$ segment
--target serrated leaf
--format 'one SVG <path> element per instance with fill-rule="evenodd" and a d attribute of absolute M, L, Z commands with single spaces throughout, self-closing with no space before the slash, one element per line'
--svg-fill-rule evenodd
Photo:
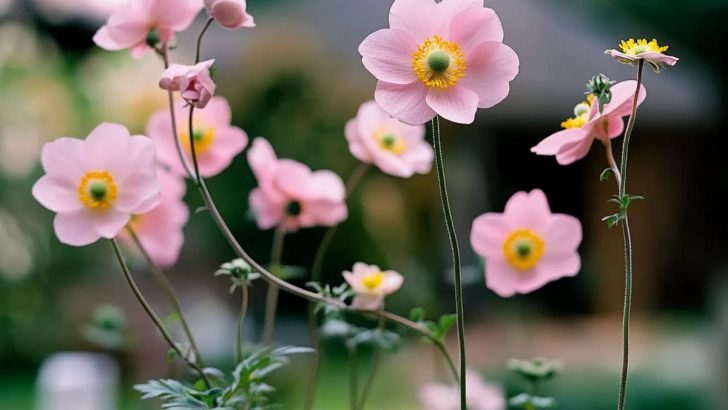
<path fill-rule="evenodd" d="M 602 221 L 606 222 L 609 228 L 613 227 L 619 223 L 623 217 L 621 214 L 613 214 L 602 218 Z"/>
<path fill-rule="evenodd" d="M 608 181 L 613 172 L 611 168 L 607 168 L 603 170 L 599 177 L 599 178 L 601 182 L 605 182 Z"/>

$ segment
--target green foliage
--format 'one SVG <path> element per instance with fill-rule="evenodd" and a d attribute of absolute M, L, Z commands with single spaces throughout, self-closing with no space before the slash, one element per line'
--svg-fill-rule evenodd
<path fill-rule="evenodd" d="M 611 80 L 605 75 L 600 73 L 600 74 L 593 76 L 587 83 L 588 90 L 585 94 L 594 96 L 597 101 L 600 114 L 603 110 L 604 105 L 610 102 L 612 97 L 611 86 L 615 82 Z"/>
<path fill-rule="evenodd" d="M 550 397 L 543 397 L 522 393 L 508 400 L 508 406 L 514 409 L 531 410 L 547 410 L 556 408 L 556 401 Z"/>
<path fill-rule="evenodd" d="M 532 383 L 546 381 L 552 379 L 562 368 L 560 362 L 539 358 L 535 358 L 530 360 L 512 359 L 509 361 L 508 366 L 511 371 Z"/>
<path fill-rule="evenodd" d="M 327 284 L 323 285 L 317 282 L 307 282 L 306 286 L 314 290 L 319 295 L 328 299 L 333 299 L 345 304 L 347 300 L 356 294 L 352 291 L 346 282 L 334 288 Z M 340 316 L 340 309 L 329 304 L 324 303 L 320 303 L 315 306 L 314 310 L 316 313 L 323 312 L 324 316 L 328 318 L 336 316 L 336 317 Z"/>
<path fill-rule="evenodd" d="M 152 380 L 144 384 L 136 385 L 135 389 L 143 394 L 142 399 L 158 398 L 162 400 L 162 408 L 172 410 L 235 410 L 242 407 L 252 410 L 261 410 L 271 408 L 268 395 L 276 389 L 264 381 L 268 375 L 288 363 L 288 356 L 296 354 L 309 353 L 314 349 L 303 347 L 288 346 L 271 350 L 266 348 L 253 353 L 238 364 L 229 379 L 221 370 L 214 368 L 207 368 L 203 370 L 214 385 L 208 388 L 199 380 L 194 387 L 189 387 L 176 380 L 166 379 Z"/>
<path fill-rule="evenodd" d="M 83 335 L 85 339 L 93 343 L 108 349 L 121 350 L 127 344 L 127 322 L 124 313 L 117 307 L 110 305 L 100 305 L 93 313 L 90 322 L 83 329 Z"/>
<path fill-rule="evenodd" d="M 620 209 L 620 212 L 602 218 L 602 221 L 606 222 L 610 228 L 614 226 L 618 223 L 626 218 L 627 214 L 628 208 L 633 201 L 646 199 L 642 196 L 625 194 L 621 196 L 621 197 L 617 195 L 613 198 L 607 201 L 618 205 Z"/>
<path fill-rule="evenodd" d="M 238 258 L 222 264 L 218 270 L 214 274 L 214 276 L 228 276 L 232 283 L 230 290 L 231 295 L 238 287 L 250 286 L 252 280 L 260 278 L 260 274 L 258 272 L 254 272 L 250 266 L 243 260 Z"/>
<path fill-rule="evenodd" d="M 412 308 L 410 315 L 411 320 L 425 326 L 428 330 L 432 339 L 439 341 L 443 341 L 448 332 L 456 322 L 457 318 L 455 314 L 445 314 L 440 317 L 437 322 L 429 321 L 425 320 L 425 310 L 420 307 Z M 428 342 L 432 340 L 426 339 Z"/>
<path fill-rule="evenodd" d="M 613 172 L 611 168 L 607 168 L 603 170 L 599 178 L 601 182 L 607 182 L 612 174 L 613 174 Z"/>

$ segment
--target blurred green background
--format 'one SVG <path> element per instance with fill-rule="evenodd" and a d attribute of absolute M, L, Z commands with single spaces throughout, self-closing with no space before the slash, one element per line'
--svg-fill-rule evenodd
<path fill-rule="evenodd" d="M 481 112 L 474 126 L 445 125 L 443 131 L 454 211 L 470 279 L 465 291 L 469 365 L 513 395 L 524 388 L 505 371 L 507 358 L 541 356 L 561 359 L 565 372 L 543 388 L 567 410 L 614 409 L 621 353 L 622 253 L 620 232 L 608 229 L 599 219 L 612 211 L 606 201 L 615 189 L 598 181 L 604 162 L 600 146 L 572 167 L 561 167 L 550 157 L 535 157 L 528 149 L 555 130 L 582 98 L 587 79 L 600 71 L 617 80 L 634 78 L 634 68 L 617 64 L 601 53 L 627 37 L 656 37 L 682 59 L 676 68 L 646 75 L 647 101 L 642 107 L 633 144 L 631 180 L 632 192 L 648 198 L 632 208 L 636 266 L 632 377 L 628 397 L 630 410 L 728 410 L 728 261 L 725 210 L 728 187 L 725 96 L 728 92 L 721 41 L 727 37 L 728 2 L 723 0 L 485 0 L 502 18 L 506 41 L 521 57 L 521 72 L 508 99 L 492 110 Z M 141 134 L 151 113 L 165 107 L 166 96 L 156 85 L 162 66 L 152 54 L 136 62 L 126 52 L 112 53 L 95 48 L 90 38 L 112 9 L 125 0 L 0 0 L 0 410 L 33 409 L 38 368 L 46 357 L 58 351 L 91 351 L 111 354 L 121 365 L 123 409 L 146 409 L 130 386 L 150 378 L 183 374 L 181 369 L 167 363 L 165 346 L 125 286 L 107 242 L 80 249 L 61 245 L 52 234 L 52 215 L 33 200 L 29 189 L 41 173 L 38 160 L 42 144 L 61 136 L 85 136 L 100 121 L 119 122 Z M 361 103 L 372 98 L 375 81 L 361 65 L 356 47 L 367 34 L 386 25 L 390 0 L 248 0 L 258 28 L 233 32 L 214 27 L 206 37 L 203 58 L 218 58 L 218 93 L 230 99 L 236 126 L 271 140 L 279 155 L 349 177 L 358 163 L 348 152 L 342 129 Z M 360 260 L 403 272 L 406 286 L 389 300 L 388 309 L 406 316 L 412 307 L 424 306 L 432 317 L 453 311 L 448 250 L 434 174 L 402 180 L 371 171 L 349 202 L 350 216 L 339 230 L 325 263 L 324 278 L 333 285 L 341 282 L 340 272 Z M 481 268 L 467 241 L 472 219 L 485 211 L 499 211 L 515 190 L 544 189 L 554 211 L 579 216 L 585 231 L 582 272 L 529 295 L 500 299 L 484 287 Z M 183 257 L 170 274 L 207 359 L 222 368 L 231 368 L 236 298 L 228 296 L 226 280 L 211 277 L 219 264 L 235 257 L 203 212 L 190 217 Z M 398 352 L 387 355 L 368 408 L 386 410 L 415 409 L 417 385 L 448 377 L 431 347 L 408 334 Z M 267 262 L 272 232 L 260 232 L 248 215 L 247 194 L 256 184 L 242 154 L 225 173 L 208 183 L 237 238 L 257 260 Z M 335 340 L 326 343 L 317 409 L 347 408 L 346 350 Z M 84 331 L 98 305 L 117 305 L 127 316 L 129 342 L 118 349 L 92 342 Z M 304 301 L 282 294 L 275 340 L 281 344 L 308 344 Z M 300 408 L 308 372 L 308 358 L 300 356 L 274 380 L 285 408 Z M 309 267 L 324 230 L 310 229 L 288 236 L 284 251 L 285 264 Z M 246 336 L 257 339 L 266 287 L 260 282 L 254 286 Z M 144 289 L 161 312 L 170 313 L 141 260 L 132 265 Z M 189 62 L 192 41 L 204 22 L 202 18 L 180 37 L 173 61 Z M 187 199 L 192 211 L 201 204 L 197 193 L 190 188 Z"/>

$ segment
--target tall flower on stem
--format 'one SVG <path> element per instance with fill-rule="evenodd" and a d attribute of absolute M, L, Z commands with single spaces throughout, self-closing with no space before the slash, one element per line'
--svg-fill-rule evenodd
<path fill-rule="evenodd" d="M 423 124 L 437 115 L 454 122 L 468 124 L 473 122 L 478 108 L 490 108 L 505 99 L 509 92 L 509 83 L 518 75 L 519 59 L 515 52 L 503 43 L 503 31 L 500 20 L 492 9 L 484 8 L 482 0 L 447 0 L 437 3 L 433 0 L 395 0 L 390 12 L 390 28 L 377 31 L 366 38 L 359 47 L 364 66 L 379 80 L 375 95 L 376 102 L 392 116 L 410 124 Z"/>
<path fill-rule="evenodd" d="M 563 277 L 577 275 L 581 265 L 577 250 L 582 238 L 582 230 L 580 222 L 572 216 L 561 214 L 552 214 L 545 194 L 540 190 L 534 190 L 529 193 L 519 192 L 513 195 L 506 205 L 504 213 L 485 213 L 474 220 L 471 235 L 471 244 L 478 255 L 485 258 L 486 286 L 502 297 L 510 297 L 517 293 L 529 293 L 542 287 L 547 283 Z"/>
<path fill-rule="evenodd" d="M 656 39 L 649 41 L 646 39 L 641 39 L 635 40 L 631 38 L 629 40 L 620 42 L 619 47 L 621 51 L 614 49 L 606 50 L 605 53 L 623 64 L 629 64 L 634 65 L 639 63 L 639 61 L 647 61 L 657 74 L 663 68 L 676 65 L 679 60 L 677 57 L 671 56 L 663 53 L 669 49 L 669 46 L 660 46 Z"/>
<path fill-rule="evenodd" d="M 46 174 L 39 179 L 33 187 L 33 196 L 45 207 L 57 213 L 53 224 L 59 241 L 69 245 L 80 246 L 91 244 L 101 238 L 114 238 L 130 220 L 131 215 L 148 212 L 160 203 L 160 190 L 156 172 L 155 150 L 152 141 L 143 136 L 131 136 L 126 128 L 117 124 L 104 123 L 96 127 L 85 140 L 70 138 L 61 138 L 45 145 L 41 157 L 42 166 Z"/>
<path fill-rule="evenodd" d="M 403 280 L 403 276 L 397 272 L 390 270 L 384 271 L 375 265 L 368 265 L 362 262 L 358 262 L 353 265 L 352 271 L 344 271 L 342 274 L 347 283 L 352 287 L 356 295 L 352 303 L 352 307 L 356 309 L 367 310 L 373 310 L 380 309 L 383 305 L 385 296 L 395 292 L 402 286 Z"/>
<path fill-rule="evenodd" d="M 179 91 L 182 97 L 187 103 L 200 109 L 205 108 L 208 103 L 215 93 L 216 86 L 211 77 L 210 71 L 215 60 L 211 59 L 196 64 L 192 66 L 173 64 L 166 69 L 162 74 L 159 84 L 161 88 L 170 91 Z"/>
<path fill-rule="evenodd" d="M 624 129 L 623 117 L 630 114 L 635 98 L 638 106 L 646 99 L 646 91 L 643 85 L 639 87 L 639 95 L 636 99 L 637 82 L 629 80 L 611 86 L 611 99 L 609 103 L 605 104 L 600 113 L 598 100 L 590 94 L 586 101 L 579 104 L 574 108 L 574 117 L 567 119 L 560 124 L 564 129 L 551 135 L 532 148 L 531 151 L 539 155 L 554 155 L 559 164 L 568 165 L 586 156 L 595 140 L 599 140 L 605 145 L 610 144 L 611 139 L 619 137 Z"/>
<path fill-rule="evenodd" d="M 183 31 L 189 27 L 202 7 L 198 0 L 131 0 L 128 4 L 111 15 L 106 24 L 97 31 L 93 38 L 94 42 L 100 47 L 112 51 L 130 49 L 133 57 L 139 58 L 158 45 L 168 46 L 174 41 L 176 33 Z"/>

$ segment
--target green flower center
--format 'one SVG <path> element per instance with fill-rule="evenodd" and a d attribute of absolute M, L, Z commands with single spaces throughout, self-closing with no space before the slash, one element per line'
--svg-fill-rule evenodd
<path fill-rule="evenodd" d="M 287 204 L 286 209 L 286 214 L 289 216 L 297 216 L 301 214 L 302 209 L 301 205 L 299 201 L 292 201 Z"/>
<path fill-rule="evenodd" d="M 88 190 L 89 194 L 94 200 L 99 201 L 103 200 L 107 196 L 108 189 L 107 185 L 103 182 L 99 181 L 93 181 L 89 186 Z"/>
<path fill-rule="evenodd" d="M 445 52 L 441 50 L 434 51 L 428 56 L 427 61 L 429 68 L 434 72 L 439 73 L 443 73 L 449 68 L 450 64 L 450 56 Z"/>

